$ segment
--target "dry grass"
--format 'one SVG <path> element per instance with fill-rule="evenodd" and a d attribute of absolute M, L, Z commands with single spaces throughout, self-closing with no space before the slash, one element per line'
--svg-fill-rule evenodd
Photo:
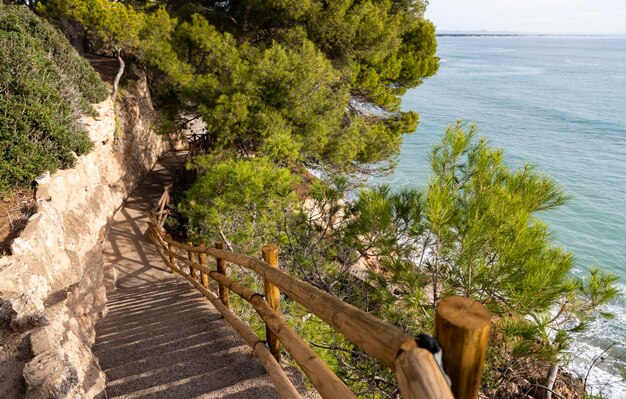
<path fill-rule="evenodd" d="M 25 227 L 29 218 L 36 212 L 37 208 L 33 189 L 19 189 L 10 194 L 6 199 L 0 199 L 0 256 L 10 255 L 10 246 L 14 239 L 18 237 L 21 232 Z"/>

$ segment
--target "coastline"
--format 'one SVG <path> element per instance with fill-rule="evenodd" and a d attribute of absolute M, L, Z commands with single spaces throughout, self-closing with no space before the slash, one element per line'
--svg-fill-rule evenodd
<path fill-rule="evenodd" d="M 609 40 L 598 37 L 572 38 L 544 37 L 540 39 L 521 37 L 444 37 L 439 42 L 439 56 L 445 60 L 438 75 L 416 90 L 407 92 L 403 100 L 405 109 L 420 110 L 420 126 L 415 134 L 405 137 L 396 173 L 372 183 L 387 183 L 393 187 L 412 186 L 423 187 L 427 182 L 430 148 L 448 124 L 460 117 L 478 123 L 479 135 L 487 137 L 494 145 L 503 148 L 512 165 L 522 165 L 527 161 L 557 180 L 574 199 L 559 210 L 542 215 L 549 225 L 555 243 L 573 251 L 576 256 L 576 271 L 583 272 L 590 265 L 597 265 L 620 275 L 620 287 L 626 295 L 626 268 L 624 263 L 623 240 L 626 236 L 625 217 L 620 210 L 626 208 L 626 186 L 619 170 L 626 156 L 626 119 L 614 104 L 626 99 L 616 88 L 626 77 L 620 66 L 626 63 L 626 40 Z M 594 322 L 590 326 L 591 330 L 573 350 L 588 362 L 609 346 L 599 337 L 618 343 L 612 350 L 618 355 L 622 353 L 615 366 L 626 366 L 626 298 L 622 297 L 608 308 L 618 316 L 614 320 Z M 591 377 L 601 385 L 616 368 L 605 362 Z M 626 397 L 626 383 L 610 383 L 606 390 L 612 398 Z M 577 76 L 578 85 L 564 85 L 571 76 Z M 572 366 L 578 372 L 586 375 L 586 367 Z M 584 101 L 585 107 L 579 107 L 580 101 Z"/>

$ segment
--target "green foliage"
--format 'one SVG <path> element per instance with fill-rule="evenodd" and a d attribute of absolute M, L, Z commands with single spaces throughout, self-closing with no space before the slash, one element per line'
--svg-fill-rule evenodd
<path fill-rule="evenodd" d="M 389 294 L 379 292 L 381 317 L 397 324 L 423 313 L 432 318 L 434 308 L 440 298 L 450 295 L 469 296 L 485 304 L 497 318 L 487 370 L 493 373 L 510 368 L 511 359 L 529 356 L 552 363 L 562 361 L 576 333 L 585 330 L 588 321 L 598 316 L 598 309 L 617 295 L 616 276 L 592 268 L 586 279 L 576 280 L 569 273 L 573 265 L 573 254 L 553 245 L 546 224 L 537 217 L 538 212 L 550 210 L 563 204 L 568 199 L 554 182 L 528 165 L 515 169 L 505 164 L 502 150 L 491 148 L 484 139 L 475 140 L 475 126 L 466 127 L 458 121 L 443 135 L 441 144 L 434 147 L 432 155 L 432 174 L 428 187 L 422 192 L 414 189 L 392 194 L 385 186 L 362 193 L 353 209 L 356 214 L 348 225 L 355 229 L 355 247 L 377 257 L 384 273 L 375 273 L 378 290 L 388 290 Z"/>
<path fill-rule="evenodd" d="M 452 266 L 448 276 L 463 293 L 485 303 L 497 314 L 512 308 L 523 312 L 548 310 L 559 297 L 572 289 L 570 282 L 566 277 L 572 266 L 572 255 L 550 245 L 550 238 L 546 225 L 535 216 L 536 212 L 553 208 L 563 203 L 566 198 L 553 181 L 537 173 L 529 166 L 514 170 L 504 164 L 501 150 L 492 150 L 483 139 L 472 145 L 473 127 L 467 132 L 459 123 L 448 130 L 440 147 L 436 147 L 432 156 L 435 175 L 429 186 L 427 205 L 432 211 L 426 211 L 431 230 L 442 239 L 437 252 Z M 501 292 L 492 292 L 495 281 L 501 288 Z"/>
<path fill-rule="evenodd" d="M 585 300 L 587 306 L 584 310 L 587 312 L 594 310 L 599 306 L 615 299 L 619 294 L 619 289 L 615 286 L 619 279 L 616 275 L 602 270 L 596 267 L 590 268 L 589 275 L 584 279 L 579 281 L 578 289 L 580 293 Z M 612 315 L 604 313 L 604 317 L 612 317 Z"/>
<path fill-rule="evenodd" d="M 433 25 L 422 18 L 424 6 L 421 2 L 367 2 L 277 1 L 255 2 L 180 2 L 174 1 L 122 3 L 103 0 L 48 1 L 46 8 L 79 21 L 109 47 L 122 48 L 152 67 L 152 89 L 172 119 L 180 112 L 202 116 L 208 124 L 212 141 L 218 149 L 232 149 L 245 154 L 260 154 L 285 165 L 298 161 L 319 163 L 328 168 L 341 171 L 355 171 L 368 164 L 391 160 L 399 151 L 402 134 L 414 132 L 418 115 L 399 111 L 399 95 L 436 72 L 438 62 Z M 371 112 L 354 105 L 371 102 L 382 108 Z"/>
<path fill-rule="evenodd" d="M 298 213 L 286 230 L 287 244 L 283 253 L 291 265 L 290 270 L 324 289 L 413 334 L 431 330 L 435 306 L 440 299 L 449 295 L 469 296 L 485 304 L 496 317 L 488 361 L 487 372 L 496 374 L 511 367 L 512 358 L 527 357 L 552 362 L 561 361 L 576 333 L 585 329 L 588 321 L 597 316 L 598 308 L 616 296 L 616 276 L 592 269 L 586 279 L 574 280 L 569 273 L 573 265 L 571 253 L 553 245 L 547 227 L 537 216 L 538 212 L 552 209 L 562 204 L 567 198 L 556 184 L 527 165 L 516 169 L 505 164 L 502 150 L 491 148 L 484 139 L 475 140 L 475 128 L 458 123 L 449 128 L 433 151 L 431 181 L 426 189 L 404 189 L 393 193 L 386 185 L 362 191 L 354 203 L 341 205 L 342 191 L 322 183 L 315 183 L 312 194 L 317 212 Z M 362 367 L 343 358 L 341 371 L 351 376 L 354 385 L 361 387 L 381 372 L 375 363 Z M 359 259 L 369 259 L 369 286 L 358 283 L 345 271 Z M 335 354 L 351 349 L 338 341 L 332 344 L 342 346 Z M 331 223 L 338 215 L 344 219 L 344 223 Z M 488 381 L 500 379 L 491 375 Z"/>
<path fill-rule="evenodd" d="M 23 8 L 2 5 L 3 9 L 0 21 L 0 30 L 5 35 L 14 35 L 24 37 L 29 36 L 37 41 L 35 48 L 46 51 L 48 55 L 63 73 L 65 79 L 70 81 L 79 91 L 78 99 L 81 109 L 87 112 L 91 110 L 89 103 L 94 103 L 104 100 L 107 94 L 107 88 L 86 60 L 78 56 L 76 52 L 69 44 L 62 34 L 49 24 Z"/>
<path fill-rule="evenodd" d="M 119 64 L 118 72 L 113 82 L 113 89 L 112 96 L 115 100 L 119 91 L 119 84 L 125 69 L 124 55 L 130 52 L 139 58 L 142 49 L 140 36 L 146 26 L 146 14 L 137 11 L 131 6 L 121 2 L 102 0 L 51 0 L 45 5 L 38 5 L 38 12 L 54 19 L 63 19 L 68 18 L 81 24 L 100 50 L 106 52 L 111 52 L 117 57 Z"/>
<path fill-rule="evenodd" d="M 352 77 L 355 81 L 353 93 L 382 107 L 397 110 L 400 104 L 399 95 L 403 94 L 407 88 L 414 87 L 421 83 L 423 78 L 431 76 L 438 70 L 438 60 L 435 56 L 436 43 L 433 25 L 420 17 L 424 4 L 393 2 L 364 2 L 345 0 L 335 2 L 313 15 L 309 28 L 315 41 L 332 56 L 336 63 L 352 73 Z"/>
<path fill-rule="evenodd" d="M 400 96 L 438 71 L 434 25 L 423 18 L 426 1 L 357 0 L 187 1 L 170 0 L 121 2 L 101 0 L 56 1 L 59 12 L 82 22 L 106 47 L 131 52 L 135 59 L 149 66 L 153 93 L 173 121 L 181 114 L 203 117 L 214 155 L 192 161 L 198 176 L 178 207 L 190 239 L 209 242 L 221 237 L 243 252 L 256 254 L 263 242 L 280 242 L 283 265 L 293 274 L 414 334 L 431 329 L 435 305 L 446 295 L 464 295 L 482 302 L 496 315 L 494 341 L 489 353 L 488 374 L 508 369 L 514 357 L 532 357 L 553 363 L 561 361 L 575 332 L 583 330 L 601 306 L 616 295 L 614 276 L 592 270 L 588 279 L 576 280 L 569 275 L 574 262 L 571 253 L 553 244 L 546 224 L 536 215 L 562 205 L 567 199 L 560 187 L 529 165 L 514 169 L 505 164 L 502 151 L 475 137 L 475 128 L 458 123 L 450 127 L 432 153 L 432 175 L 426 190 L 408 189 L 395 193 L 385 186 L 362 192 L 354 203 L 344 203 L 348 182 L 341 178 L 311 183 L 308 201 L 299 204 L 292 189 L 298 181 L 289 169 L 300 163 L 315 164 L 331 172 L 385 171 L 398 153 L 403 134 L 416 130 L 418 114 L 400 111 Z M 330 331 L 312 328 L 295 309 L 291 323 L 319 345 L 326 359 L 338 368 L 340 376 L 362 395 L 394 397 L 395 385 L 378 363 L 366 360 L 361 351 Z M 353 265 L 359 261 L 362 268 L 355 278 Z"/>
<path fill-rule="evenodd" d="M 490 148 L 485 140 L 473 141 L 475 129 L 465 130 L 460 123 L 449 129 L 443 137 L 442 144 L 435 147 L 432 156 L 433 175 L 427 189 L 423 193 L 413 188 L 392 194 L 386 186 L 362 193 L 352 211 L 357 215 L 349 224 L 356 238 L 355 246 L 363 251 L 376 248 L 383 268 L 391 270 L 395 279 L 401 276 L 404 268 L 412 267 L 406 278 L 410 280 L 415 273 L 430 273 L 433 292 L 431 300 L 434 305 L 442 295 L 457 294 L 472 297 L 484 303 L 497 315 L 512 311 L 524 314 L 534 311 L 546 311 L 560 298 L 574 288 L 566 275 L 572 266 L 571 254 L 550 245 L 550 238 L 545 224 L 534 216 L 538 211 L 553 208 L 566 200 L 560 189 L 549 179 L 538 174 L 529 165 L 515 171 L 504 164 L 501 151 Z M 424 287 L 419 285 L 407 290 L 400 290 L 411 298 L 414 292 Z M 401 286 L 407 282 L 393 281 Z"/>
<path fill-rule="evenodd" d="M 459 122 L 448 129 L 432 153 L 432 177 L 424 190 L 409 188 L 395 192 L 385 185 L 362 191 L 354 202 L 344 202 L 345 195 L 351 188 L 346 178 L 334 176 L 327 180 L 315 180 L 309 184 L 307 200 L 298 206 L 294 198 L 287 201 L 281 192 L 290 192 L 293 186 L 286 170 L 274 167 L 268 158 L 239 159 L 225 162 L 212 157 L 200 158 L 202 173 L 180 208 L 189 221 L 190 236 L 215 238 L 226 231 L 238 243 L 254 243 L 244 250 L 257 254 L 259 244 L 272 241 L 281 243 L 281 266 L 294 275 L 372 314 L 413 334 L 432 331 L 435 307 L 440 299 L 450 295 L 469 296 L 485 304 L 494 313 L 494 326 L 488 357 L 486 382 L 497 387 L 507 370 L 515 366 L 515 359 L 528 357 L 553 364 L 563 361 L 573 339 L 598 313 L 598 309 L 617 295 L 615 276 L 592 268 L 587 278 L 578 280 L 571 277 L 572 254 L 553 245 L 547 226 L 538 217 L 538 212 L 550 211 L 568 199 L 554 182 L 526 164 L 518 169 L 505 164 L 502 151 L 491 147 L 485 139 L 475 139 L 476 128 Z M 316 324 L 299 310 L 290 306 L 290 321 L 305 339 L 315 345 L 353 390 L 370 397 L 392 397 L 396 388 L 393 377 L 385 367 L 372 360 L 341 336 Z"/>
<path fill-rule="evenodd" d="M 214 7 L 207 17 L 219 26 L 244 40 L 256 42 L 288 41 L 292 37 L 289 32 L 299 28 L 353 84 L 350 90 L 355 94 L 381 106 L 396 109 L 399 104 L 398 95 L 408 88 L 420 84 L 423 78 L 431 76 L 437 71 L 436 44 L 433 25 L 422 18 L 427 2 L 419 1 L 359 1 L 349 0 L 327 1 L 295 1 L 274 0 L 259 2 L 234 2 L 226 5 L 220 2 L 212 2 Z"/>
<path fill-rule="evenodd" d="M 6 6 L 0 4 L 0 149 L 0 195 L 15 187 L 27 185 L 46 170 L 53 171 L 73 165 L 76 156 L 88 152 L 93 146 L 79 120 L 83 113 L 94 113 L 89 103 L 103 100 L 106 96 L 107 89 L 88 63 L 78 55 L 60 32 L 22 6 Z"/>
<path fill-rule="evenodd" d="M 278 228 L 283 215 L 295 200 L 294 186 L 297 180 L 288 169 L 276 167 L 272 162 L 265 158 L 234 159 L 222 161 L 213 156 L 195 157 L 191 166 L 199 172 L 199 176 L 186 193 L 186 198 L 179 206 L 179 210 L 188 222 L 188 237 L 194 241 L 210 242 L 220 237 L 243 253 L 257 253 L 263 244 L 275 242 L 278 235 Z"/>
<path fill-rule="evenodd" d="M 425 3 L 421 1 L 297 1 L 208 2 L 150 1 L 117 2 L 106 0 L 50 0 L 37 6 L 39 12 L 55 18 L 68 18 L 80 22 L 86 29 L 94 44 L 106 51 L 123 52 L 151 66 L 151 85 L 156 98 L 170 119 L 176 119 L 180 113 L 202 116 L 208 125 L 212 143 L 219 149 L 233 149 L 240 153 L 266 156 L 281 164 L 292 164 L 300 161 L 319 164 L 331 170 L 352 172 L 367 169 L 366 165 L 379 164 L 372 170 L 387 171 L 399 151 L 402 134 L 413 132 L 417 126 L 417 113 L 400 111 L 400 97 L 407 89 L 418 85 L 437 71 L 436 43 L 433 24 L 423 18 Z M 177 126 L 170 121 L 162 126 Z"/>
<path fill-rule="evenodd" d="M 87 29 L 90 34 L 95 35 L 97 39 L 105 49 L 112 50 L 118 53 L 123 50 L 131 51 L 140 47 L 139 34 L 144 25 L 144 14 L 136 11 L 133 7 L 120 2 L 116 2 L 105 0 L 51 0 L 44 5 L 39 3 L 38 12 L 51 17 L 63 15 L 79 22 Z"/>

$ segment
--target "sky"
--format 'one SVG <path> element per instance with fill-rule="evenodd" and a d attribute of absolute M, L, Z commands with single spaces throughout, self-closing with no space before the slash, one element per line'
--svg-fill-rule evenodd
<path fill-rule="evenodd" d="M 626 0 L 430 0 L 426 13 L 426 17 L 433 21 L 437 27 L 438 31 L 455 30 L 470 31 L 478 30 L 518 32 L 523 33 L 569 33 L 592 34 L 626 34 Z"/>

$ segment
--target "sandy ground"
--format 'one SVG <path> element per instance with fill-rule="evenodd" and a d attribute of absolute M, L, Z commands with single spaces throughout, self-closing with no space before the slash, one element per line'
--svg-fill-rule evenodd
<path fill-rule="evenodd" d="M 26 388 L 22 378 L 22 371 L 25 365 L 31 358 L 31 356 L 27 338 L 28 332 L 13 332 L 0 321 L 0 398 L 5 399 L 9 399 L 21 397 L 25 392 Z M 14 356 L 17 352 L 18 356 Z"/>
<path fill-rule="evenodd" d="M 278 398 L 270 380 L 251 350 L 212 306 L 183 279 L 171 274 L 166 270 L 148 237 L 145 211 L 154 205 L 162 193 L 162 185 L 172 180 L 174 170 L 182 165 L 183 153 L 168 153 L 115 215 L 104 251 L 105 261 L 117 268 L 117 289 L 109 294 L 109 314 L 96 325 L 97 338 L 94 350 L 107 377 L 107 393 L 110 398 Z"/>

